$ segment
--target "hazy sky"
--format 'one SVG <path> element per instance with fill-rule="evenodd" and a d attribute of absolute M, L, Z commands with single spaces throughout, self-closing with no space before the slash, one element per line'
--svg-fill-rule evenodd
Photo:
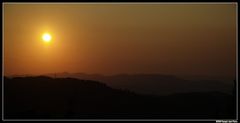
<path fill-rule="evenodd" d="M 222 76 L 234 76 L 236 64 L 236 4 L 201 4 L 192 4 L 154 4 L 150 5 L 146 4 L 137 5 L 129 4 L 54 4 L 4 4 L 4 71 L 6 75 L 17 74 L 39 74 L 57 72 L 73 72 L 96 73 L 106 74 L 129 73 L 157 73 L 181 75 L 199 75 Z M 52 43 L 46 44 L 42 41 L 41 37 L 44 32 L 49 32 L 52 36 Z"/>

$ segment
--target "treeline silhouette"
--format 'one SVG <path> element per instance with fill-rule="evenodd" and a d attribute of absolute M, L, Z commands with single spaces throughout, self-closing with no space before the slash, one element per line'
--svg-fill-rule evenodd
<path fill-rule="evenodd" d="M 100 82 L 89 80 L 82 80 L 70 78 L 53 78 L 42 76 L 36 77 L 18 77 L 12 78 L 4 77 L 4 118 L 7 119 L 90 119 L 114 119 L 112 118 L 121 119 L 143 119 L 147 118 L 156 119 L 202 119 L 200 118 L 209 119 L 231 119 L 236 118 L 235 112 L 236 110 L 235 96 L 234 95 L 217 92 L 187 93 L 182 93 L 165 96 L 156 96 L 137 94 L 127 90 L 113 89 Z"/>

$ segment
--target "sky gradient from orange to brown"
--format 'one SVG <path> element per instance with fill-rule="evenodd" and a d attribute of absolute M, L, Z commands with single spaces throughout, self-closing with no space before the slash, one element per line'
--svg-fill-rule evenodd
<path fill-rule="evenodd" d="M 21 74 L 41 74 L 57 72 L 77 72 L 92 73 L 109 74 L 128 73 L 132 74 L 137 73 L 153 73 L 183 75 L 198 75 L 221 76 L 234 76 L 236 69 L 236 4 L 151 4 L 141 4 L 136 5 L 132 4 L 37 4 L 4 4 L 3 12 L 4 30 L 4 71 L 5 75 Z M 51 44 L 47 45 L 41 40 L 41 35 L 46 31 L 50 32 L 53 38 Z"/>

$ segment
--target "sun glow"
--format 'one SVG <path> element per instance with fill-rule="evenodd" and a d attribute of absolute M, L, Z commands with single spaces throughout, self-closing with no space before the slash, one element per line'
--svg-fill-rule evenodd
<path fill-rule="evenodd" d="M 52 36 L 48 33 L 44 33 L 42 36 L 43 41 L 46 42 L 50 42 L 52 38 Z"/>

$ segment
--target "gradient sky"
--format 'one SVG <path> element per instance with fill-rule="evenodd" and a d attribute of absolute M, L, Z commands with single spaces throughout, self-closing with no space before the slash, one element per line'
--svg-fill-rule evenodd
<path fill-rule="evenodd" d="M 48 4 L 4 4 L 4 66 L 4 71 L 5 75 L 21 74 L 40 74 L 56 72 L 78 72 L 107 74 L 130 73 L 153 73 L 183 75 L 235 76 L 236 66 L 236 4 L 171 4 L 135 4 Z M 42 34 L 47 31 L 51 33 L 53 39 L 50 45 L 44 44 L 41 38 Z"/>

